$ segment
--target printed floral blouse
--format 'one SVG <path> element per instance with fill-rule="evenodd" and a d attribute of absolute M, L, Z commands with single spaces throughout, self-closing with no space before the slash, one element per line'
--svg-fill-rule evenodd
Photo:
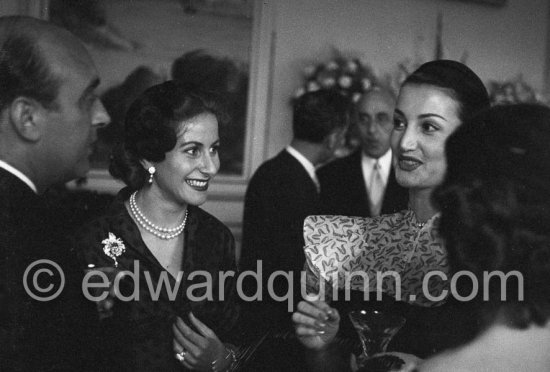
<path fill-rule="evenodd" d="M 339 216 L 309 216 L 304 222 L 304 231 L 307 281 L 308 291 L 317 293 L 322 279 L 326 285 L 325 294 L 332 294 L 332 288 L 377 292 L 377 289 L 395 298 L 415 305 L 426 306 L 436 306 L 445 301 L 445 292 L 449 271 L 446 251 L 438 234 L 439 215 L 437 214 L 424 224 L 420 224 L 411 209 L 393 214 L 370 218 Z M 424 281 L 426 288 L 422 290 Z"/>
<path fill-rule="evenodd" d="M 238 315 L 237 296 L 235 288 L 236 266 L 234 239 L 228 228 L 215 218 L 197 207 L 189 206 L 187 224 L 184 231 L 185 243 L 182 264 L 183 277 L 178 290 L 171 293 L 176 288 L 176 279 L 164 269 L 144 243 L 138 228 L 125 208 L 124 202 L 129 196 L 129 190 L 121 191 L 106 214 L 86 225 L 76 236 L 73 247 L 77 252 L 83 272 L 92 265 L 96 268 L 112 267 L 121 270 L 126 270 L 132 273 L 121 281 L 120 292 L 131 300 L 127 301 L 117 300 L 113 309 L 113 316 L 98 321 L 100 330 L 96 346 L 107 370 L 148 371 L 180 371 L 185 370 L 175 358 L 172 348 L 173 335 L 172 327 L 177 315 L 190 324 L 188 317 L 190 310 L 200 320 L 213 330 L 222 342 L 237 343 L 240 333 L 236 326 Z M 223 282 L 220 276 L 231 271 L 235 273 L 235 277 L 227 276 Z"/>

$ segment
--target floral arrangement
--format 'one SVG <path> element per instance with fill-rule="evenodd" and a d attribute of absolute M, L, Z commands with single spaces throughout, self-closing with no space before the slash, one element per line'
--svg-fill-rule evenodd
<path fill-rule="evenodd" d="M 375 75 L 371 68 L 363 61 L 357 58 L 347 58 L 337 51 L 334 51 L 334 56 L 329 62 L 312 65 L 307 66 L 304 70 L 304 84 L 294 93 L 294 100 L 307 92 L 317 91 L 321 89 L 330 90 L 335 90 L 348 97 L 355 103 L 360 99 L 361 95 L 380 84 L 379 80 Z"/>
<path fill-rule="evenodd" d="M 492 105 L 523 103 L 533 103 L 546 104 L 549 102 L 545 98 L 523 80 L 522 76 L 519 75 L 513 79 L 505 81 L 490 81 L 488 85 L 488 89 Z"/>
<path fill-rule="evenodd" d="M 358 102 L 363 94 L 371 90 L 382 86 L 392 90 L 391 82 L 387 75 L 384 79 L 379 78 L 365 60 L 353 57 L 345 57 L 338 50 L 333 50 L 333 58 L 328 62 L 315 65 L 308 65 L 304 70 L 304 84 L 296 90 L 293 98 L 294 100 L 306 93 L 321 90 L 334 90 L 347 97 L 354 103 Z M 358 133 L 353 123 L 346 136 L 345 143 L 334 153 L 338 157 L 346 156 L 360 145 L 360 138 Z"/>

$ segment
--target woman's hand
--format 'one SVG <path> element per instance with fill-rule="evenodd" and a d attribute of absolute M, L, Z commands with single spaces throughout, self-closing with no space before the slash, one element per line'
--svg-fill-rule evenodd
<path fill-rule="evenodd" d="M 315 301 L 302 301 L 298 304 L 297 311 L 292 315 L 292 319 L 295 324 L 296 334 L 301 343 L 308 349 L 319 350 L 323 349 L 329 345 L 335 337 L 339 328 L 340 317 L 338 311 L 330 306 L 325 302 L 320 299 Z"/>
<path fill-rule="evenodd" d="M 227 351 L 224 345 L 218 338 L 214 332 L 190 313 L 189 320 L 198 332 L 196 332 L 190 327 L 178 316 L 173 326 L 173 332 L 174 336 L 173 343 L 173 349 L 175 353 L 183 356 L 183 360 L 178 358 L 185 367 L 191 370 L 206 371 L 213 371 L 213 366 L 212 362 L 216 361 L 215 370 L 222 371 L 226 369 L 232 362 L 232 358 L 226 358 Z"/>

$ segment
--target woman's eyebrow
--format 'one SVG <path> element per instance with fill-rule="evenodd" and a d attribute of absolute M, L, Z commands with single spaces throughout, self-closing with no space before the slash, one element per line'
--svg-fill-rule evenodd
<path fill-rule="evenodd" d="M 429 113 L 425 114 L 419 115 L 419 118 L 422 119 L 432 117 L 437 117 L 445 121 L 447 121 L 448 120 L 444 117 L 440 115 L 433 113 Z"/>
<path fill-rule="evenodd" d="M 180 148 L 181 147 L 193 144 L 194 145 L 198 146 L 202 146 L 204 145 L 200 142 L 196 141 L 186 141 L 188 142 L 184 142 L 180 144 Z"/>

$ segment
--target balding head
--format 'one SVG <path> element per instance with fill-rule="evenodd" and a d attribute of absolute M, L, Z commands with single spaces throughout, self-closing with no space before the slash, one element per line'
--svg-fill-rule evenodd
<path fill-rule="evenodd" d="M 50 30 L 52 26 L 43 21 L 28 17 L 13 16 L 0 18 L 0 81 L 4 82 L 0 86 L 0 110 L 2 110 L 19 95 L 24 95 L 35 99 L 45 105 L 50 105 L 54 100 L 57 92 L 58 84 L 51 74 L 38 47 L 38 41 L 42 36 L 41 29 Z"/>
<path fill-rule="evenodd" d="M 391 132 L 393 128 L 393 113 L 395 106 L 395 98 L 388 90 L 377 88 L 364 94 L 357 104 L 357 111 L 358 117 L 357 126 L 361 140 L 363 153 L 372 158 L 376 159 L 384 155 L 390 149 L 390 142 Z"/>
<path fill-rule="evenodd" d="M 4 109 L 6 105 L 19 95 L 23 95 L 37 100 L 45 106 L 50 106 L 54 103 L 59 85 L 59 73 L 64 70 L 64 65 L 72 55 L 93 65 L 93 63 L 87 51 L 74 35 L 66 30 L 40 19 L 22 16 L 0 17 L 0 81 L 4 82 L 0 86 L 0 110 Z M 57 57 L 55 61 L 48 60 L 52 57 Z"/>
<path fill-rule="evenodd" d="M 0 158 L 11 164 L 31 178 L 41 190 L 53 184 L 84 176 L 89 167 L 88 160 L 89 146 L 95 139 L 95 125 L 110 122 L 109 118 L 94 91 L 99 82 L 95 66 L 87 51 L 74 35 L 67 31 L 42 20 L 20 16 L 0 17 L 0 121 Z"/>

